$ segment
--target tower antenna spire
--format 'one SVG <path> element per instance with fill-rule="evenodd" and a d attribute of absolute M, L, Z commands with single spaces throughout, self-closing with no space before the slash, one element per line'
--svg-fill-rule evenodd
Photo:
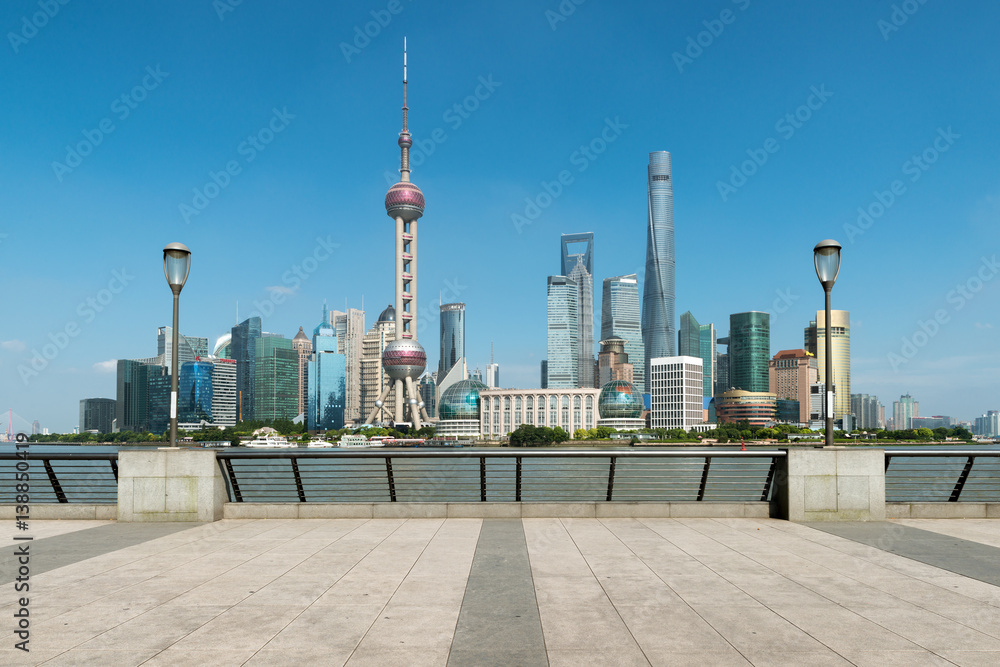
<path fill-rule="evenodd" d="M 401 166 L 400 170 L 402 182 L 409 182 L 409 175 L 410 171 L 409 160 L 409 150 L 412 145 L 411 135 L 408 131 L 407 81 L 407 54 L 406 37 L 404 37 L 404 74 L 403 78 L 404 98 L 404 103 L 402 109 L 402 129 L 398 143 L 401 149 Z"/>

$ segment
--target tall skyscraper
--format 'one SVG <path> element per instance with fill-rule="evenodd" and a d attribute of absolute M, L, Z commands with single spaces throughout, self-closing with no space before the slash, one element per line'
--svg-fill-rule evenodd
<path fill-rule="evenodd" d="M 579 287 L 575 281 L 565 276 L 549 276 L 547 282 L 547 388 L 576 388 L 580 387 L 578 372 L 578 339 Z"/>
<path fill-rule="evenodd" d="M 799 410 L 794 421 L 801 423 L 809 423 L 811 411 L 810 387 L 818 382 L 817 361 L 815 357 L 803 349 L 779 351 L 769 362 L 768 368 L 769 380 L 769 393 L 774 393 L 777 399 L 798 401 Z"/>
<path fill-rule="evenodd" d="M 178 334 L 178 361 L 180 365 L 208 355 L 208 339 L 203 337 L 192 337 Z M 157 355 L 163 355 L 167 373 L 171 373 L 172 353 L 172 327 L 164 326 L 157 329 Z"/>
<path fill-rule="evenodd" d="M 309 430 L 327 430 L 343 428 L 346 396 L 346 355 L 337 352 L 338 344 L 337 335 L 325 307 L 321 323 L 313 330 L 312 347 L 308 377 L 308 397 L 307 422 Z"/>
<path fill-rule="evenodd" d="M 855 427 L 862 429 L 874 429 L 882 427 L 879 419 L 880 409 L 880 405 L 877 396 L 871 396 L 867 394 L 852 394 L 851 399 L 852 413 L 855 418 Z"/>
<path fill-rule="evenodd" d="M 212 379 L 212 422 L 221 428 L 234 426 L 236 422 L 237 401 L 236 382 L 236 362 L 230 359 L 215 357 L 209 359 L 213 362 Z"/>
<path fill-rule="evenodd" d="M 303 414 L 307 412 L 308 400 L 308 374 L 309 362 L 312 351 L 312 344 L 300 325 L 299 331 L 292 340 L 292 346 L 298 356 L 298 408 L 299 414 Z"/>
<path fill-rule="evenodd" d="M 426 353 L 416 339 L 417 289 L 417 220 L 424 214 L 425 198 L 420 189 L 410 181 L 409 150 L 413 143 L 408 128 L 408 109 L 406 101 L 407 76 L 406 49 L 404 39 L 404 104 L 402 110 L 402 128 L 398 141 L 401 151 L 401 181 L 390 188 L 385 198 L 386 214 L 395 220 L 395 306 L 396 316 L 395 339 L 386 346 L 382 359 L 385 370 L 393 382 L 395 393 L 395 407 L 392 418 L 398 422 L 407 422 L 407 415 L 415 428 L 421 428 L 421 418 L 428 419 L 425 409 L 421 415 L 422 405 L 415 383 L 426 369 Z M 376 402 L 377 407 L 388 395 L 387 389 Z M 368 422 L 375 418 L 374 410 L 368 417 Z"/>
<path fill-rule="evenodd" d="M 466 356 L 465 347 L 465 303 L 451 303 L 440 305 L 440 355 L 438 373 L 438 377 L 444 377 L 459 360 Z"/>
<path fill-rule="evenodd" d="M 337 334 L 338 353 L 345 355 L 346 373 L 345 422 L 360 424 L 364 418 L 361 407 L 361 363 L 363 355 L 363 342 L 365 334 L 365 311 L 348 307 L 344 312 L 334 310 L 331 314 L 331 320 Z"/>
<path fill-rule="evenodd" d="M 714 395 L 716 380 L 716 333 L 714 324 L 701 325 L 688 310 L 680 317 L 680 328 L 678 334 L 678 348 L 680 356 L 692 356 L 701 358 L 703 362 L 703 397 L 710 397 Z"/>
<path fill-rule="evenodd" d="M 561 236 L 561 275 L 568 277 L 576 283 L 578 291 L 577 332 L 577 387 L 595 387 L 594 368 L 594 295 L 593 282 L 594 260 L 594 233 L 585 233 L 565 234 Z"/>
<path fill-rule="evenodd" d="M 900 397 L 900 400 L 893 403 L 893 430 L 907 430 L 913 428 L 912 419 L 919 417 L 919 402 L 913 399 L 912 395 L 906 394 Z"/>
<path fill-rule="evenodd" d="M 163 434 L 169 429 L 170 414 L 171 375 L 167 371 L 165 365 L 150 365 L 148 369 L 149 374 L 147 385 L 148 407 L 148 432 L 156 434 Z"/>
<path fill-rule="evenodd" d="M 768 392 L 769 385 L 768 372 L 770 356 L 770 341 L 769 314 L 765 312 L 753 311 L 730 315 L 730 326 L 728 351 L 729 361 L 730 385 L 736 389 L 752 392 Z"/>
<path fill-rule="evenodd" d="M 700 341 L 701 357 L 703 361 L 703 397 L 713 397 L 717 371 L 717 350 L 716 346 L 717 334 L 714 323 L 706 324 L 700 326 Z"/>
<path fill-rule="evenodd" d="M 395 310 L 391 304 L 380 314 L 378 319 L 364 336 L 361 369 L 361 414 L 368 416 L 368 423 L 388 421 L 388 412 L 375 409 L 395 404 L 394 386 L 382 365 L 382 355 L 388 344 L 395 339 Z M 379 399 L 383 392 L 387 392 L 385 398 Z"/>
<path fill-rule="evenodd" d="M 293 349 L 291 340 L 275 336 L 263 336 L 255 340 L 254 371 L 254 419 L 267 421 L 283 419 L 292 420 L 298 415 L 298 353 Z"/>
<path fill-rule="evenodd" d="M 598 358 L 598 384 L 602 389 L 607 383 L 617 380 L 633 383 L 634 373 L 634 368 L 625 349 L 625 341 L 616 335 L 600 340 L 601 349 Z"/>
<path fill-rule="evenodd" d="M 700 357 L 701 338 L 700 331 L 700 324 L 694 317 L 690 311 L 687 311 L 680 316 L 680 327 L 678 333 L 678 354 L 681 356 L 687 356 Z"/>
<path fill-rule="evenodd" d="M 162 371 L 161 363 L 152 363 L 155 359 L 141 360 L 123 360 L 117 361 L 117 379 L 115 411 L 116 428 L 121 431 L 146 432 L 149 428 L 149 379 L 152 368 L 158 376 Z M 161 357 L 155 361 L 162 361 Z"/>
<path fill-rule="evenodd" d="M 834 419 L 840 419 L 852 413 L 851 404 L 850 312 L 842 310 L 831 310 L 832 326 L 831 331 L 832 336 L 831 343 L 833 359 L 833 372 L 832 385 L 836 393 L 836 399 L 834 407 Z M 810 322 L 804 333 L 806 345 L 812 345 L 813 349 L 805 348 L 817 357 L 820 381 L 826 383 L 825 340 L 826 331 L 825 318 L 825 310 L 819 310 L 815 320 Z"/>
<path fill-rule="evenodd" d="M 637 274 L 631 274 L 603 279 L 601 331 L 601 341 L 606 340 L 616 336 L 624 340 L 624 350 L 633 368 L 633 383 L 641 393 L 645 391 L 645 353 L 642 334 L 640 305 Z"/>
<path fill-rule="evenodd" d="M 181 364 L 178 382 L 179 389 L 178 398 L 178 423 L 197 424 L 203 421 L 213 423 L 212 407 L 213 399 L 213 364 L 208 361 L 191 361 Z"/>
<path fill-rule="evenodd" d="M 104 398 L 89 398 L 80 401 L 80 413 L 79 424 L 80 432 L 95 430 L 99 433 L 112 433 L 112 423 L 115 418 L 116 410 L 116 400 Z"/>
<path fill-rule="evenodd" d="M 642 310 L 642 335 L 644 346 L 645 375 L 649 375 L 650 359 L 675 356 L 675 324 L 674 311 L 675 289 L 675 257 L 671 158 L 669 152 L 657 151 L 649 154 L 648 177 L 648 217 L 646 258 Z"/>
<path fill-rule="evenodd" d="M 493 352 L 493 345 L 491 341 L 491 351 L 490 362 L 486 369 L 486 379 L 485 383 L 488 388 L 500 388 L 499 379 L 499 364 L 495 363 Z"/>
<path fill-rule="evenodd" d="M 248 319 L 232 328 L 230 346 L 231 358 L 237 362 L 237 422 L 254 419 L 255 393 L 255 367 L 256 341 L 262 337 L 261 318 L 256 316 Z"/>

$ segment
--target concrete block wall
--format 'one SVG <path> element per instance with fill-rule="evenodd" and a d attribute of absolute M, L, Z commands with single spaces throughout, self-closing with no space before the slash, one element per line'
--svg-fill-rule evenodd
<path fill-rule="evenodd" d="M 779 470 L 776 480 L 776 493 L 779 517 L 798 522 L 815 521 L 881 521 L 886 519 L 885 486 L 885 460 L 884 449 L 822 448 L 790 449 Z"/>
<path fill-rule="evenodd" d="M 188 521 L 207 522 L 222 519 L 227 498 L 225 481 L 218 466 L 215 452 L 211 450 L 161 448 L 147 451 L 123 451 L 119 452 L 118 522 Z"/>

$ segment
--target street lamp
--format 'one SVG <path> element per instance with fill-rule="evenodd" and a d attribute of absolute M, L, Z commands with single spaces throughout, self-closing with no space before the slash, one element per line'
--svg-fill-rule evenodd
<path fill-rule="evenodd" d="M 170 243 L 163 249 L 163 263 L 165 276 L 173 294 L 173 311 L 171 367 L 170 426 L 170 447 L 176 447 L 177 439 L 178 366 L 178 313 L 179 295 L 188 277 L 190 266 L 190 250 L 184 245 L 180 243 Z"/>
<path fill-rule="evenodd" d="M 814 249 L 814 263 L 817 276 L 825 292 L 825 397 L 826 415 L 825 442 L 826 446 L 833 446 L 833 428 L 834 416 L 833 395 L 831 390 L 833 373 L 832 364 L 831 292 L 839 274 L 841 255 L 841 244 L 831 239 L 826 239 L 817 244 Z"/>

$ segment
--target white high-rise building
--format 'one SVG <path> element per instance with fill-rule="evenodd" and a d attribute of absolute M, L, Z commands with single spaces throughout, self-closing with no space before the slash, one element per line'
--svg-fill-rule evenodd
<path fill-rule="evenodd" d="M 236 425 L 236 378 L 237 364 L 234 360 L 211 357 L 206 360 L 213 362 L 213 367 L 211 376 L 212 382 L 212 400 L 211 407 L 213 424 L 222 428 Z"/>
<path fill-rule="evenodd" d="M 366 416 L 369 423 L 376 421 L 389 421 L 388 413 L 382 410 L 373 418 L 369 416 L 375 411 L 376 403 L 383 392 L 388 392 L 382 404 L 394 405 L 395 401 L 394 387 L 382 364 L 382 356 L 388 344 L 395 339 L 395 309 L 390 304 L 380 315 L 377 320 L 363 338 L 361 366 L 361 393 L 360 406 L 362 414 Z"/>
<path fill-rule="evenodd" d="M 337 352 L 346 356 L 346 390 L 345 423 L 360 423 L 364 417 L 361 407 L 361 363 L 363 356 L 363 342 L 365 334 L 365 311 L 348 307 L 347 312 L 331 311 L 331 323 L 336 330 L 338 347 Z"/>
<path fill-rule="evenodd" d="M 687 430 L 703 422 L 703 382 L 702 359 L 698 357 L 682 356 L 652 358 L 650 362 L 650 376 L 648 385 L 651 396 L 651 419 L 650 423 L 652 428 L 682 428 Z"/>

